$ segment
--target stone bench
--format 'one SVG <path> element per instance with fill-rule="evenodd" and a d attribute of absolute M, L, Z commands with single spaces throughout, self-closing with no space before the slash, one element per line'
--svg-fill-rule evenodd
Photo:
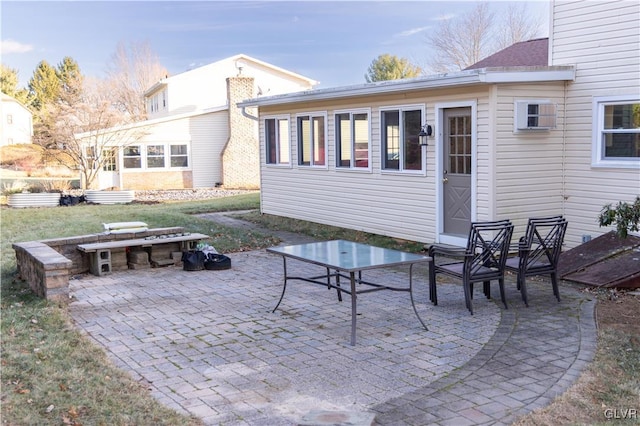
<path fill-rule="evenodd" d="M 165 234 L 158 236 L 150 236 L 143 238 L 120 240 L 105 242 L 81 244 L 76 247 L 82 252 L 88 253 L 90 257 L 90 270 L 92 274 L 101 276 L 112 272 L 112 250 L 117 249 L 137 247 L 146 248 L 150 248 L 156 245 L 166 245 L 174 243 L 178 243 L 180 252 L 191 249 L 193 244 L 210 237 L 208 235 L 197 233 L 181 233 L 177 234 Z M 174 262 L 167 262 L 167 256 L 161 256 L 155 259 L 153 256 L 153 251 L 148 251 L 149 258 L 159 265 L 166 265 Z M 134 265 L 139 263 L 133 262 Z"/>
<path fill-rule="evenodd" d="M 69 298 L 69 289 L 68 285 L 69 275 L 69 271 L 73 265 L 72 261 L 44 243 L 36 241 L 12 244 L 15 251 L 19 278 L 29 283 L 31 288 L 36 295 L 57 302 L 67 303 Z"/>
<path fill-rule="evenodd" d="M 103 233 L 44 240 L 13 243 L 12 247 L 16 254 L 17 277 L 27 282 L 36 295 L 55 302 L 68 303 L 69 299 L 69 279 L 74 275 L 90 272 L 92 267 L 91 256 L 92 244 L 97 244 L 109 247 L 110 270 L 121 270 L 130 269 L 127 260 L 127 252 L 133 240 L 134 247 L 144 249 L 147 244 L 154 247 L 154 253 L 158 256 L 170 257 L 171 252 L 184 248 L 184 241 L 199 241 L 210 237 L 206 235 L 193 233 L 186 236 L 183 227 L 170 227 L 168 228 L 152 228 L 142 232 L 120 233 Z M 175 241 L 176 237 L 166 238 L 169 234 L 183 234 L 182 237 L 189 237 L 181 241 Z M 87 252 L 80 250 L 78 246 L 83 246 Z"/>

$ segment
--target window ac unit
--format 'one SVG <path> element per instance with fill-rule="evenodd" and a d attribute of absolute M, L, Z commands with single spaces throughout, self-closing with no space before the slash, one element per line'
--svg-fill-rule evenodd
<path fill-rule="evenodd" d="M 556 127 L 556 105 L 548 101 L 541 101 L 537 100 L 533 101 L 516 101 L 516 115 L 515 119 L 516 125 L 516 130 L 548 130 Z"/>

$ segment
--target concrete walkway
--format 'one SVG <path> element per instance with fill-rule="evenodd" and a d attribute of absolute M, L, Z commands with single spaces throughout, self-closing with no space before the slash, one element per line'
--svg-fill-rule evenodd
<path fill-rule="evenodd" d="M 350 301 L 338 302 L 335 292 L 301 282 L 290 285 L 279 310 L 271 313 L 282 291 L 282 258 L 260 251 L 229 254 L 234 264 L 231 270 L 188 272 L 176 267 L 118 272 L 104 277 L 85 276 L 70 283 L 74 300 L 69 309 L 78 327 L 105 349 L 115 364 L 149 386 L 154 396 L 169 407 L 199 416 L 208 425 L 370 424 L 373 417 L 376 425 L 449 425 L 510 424 L 520 416 L 545 405 L 571 385 L 594 356 L 596 340 L 593 300 L 571 287 L 561 286 L 562 303 L 555 301 L 548 281 L 530 281 L 530 308 L 524 307 L 512 281 L 507 284 L 508 311 L 476 290 L 473 317 L 466 310 L 460 284 L 439 284 L 439 306 L 428 304 L 427 266 L 414 267 L 417 307 L 430 330 L 423 329 L 414 314 L 407 293 L 383 292 L 361 295 L 358 302 L 357 346 L 350 346 Z M 405 285 L 408 270 L 367 271 L 366 278 Z M 313 274 L 315 266 L 291 261 L 287 265 L 292 273 Z M 293 234 L 279 234 L 288 243 L 301 243 L 309 239 Z"/>

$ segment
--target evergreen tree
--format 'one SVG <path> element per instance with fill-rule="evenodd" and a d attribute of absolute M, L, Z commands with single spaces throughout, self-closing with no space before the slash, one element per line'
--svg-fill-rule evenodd
<path fill-rule="evenodd" d="M 56 72 L 57 77 L 60 83 L 59 100 L 68 104 L 68 105 L 72 105 L 80 100 L 82 95 L 82 88 L 84 77 L 81 73 L 78 63 L 70 57 L 65 57 L 58 65 Z"/>
<path fill-rule="evenodd" d="M 419 76 L 422 72 L 420 68 L 409 63 L 407 59 L 388 54 L 382 54 L 377 57 L 371 64 L 368 69 L 368 72 L 365 76 L 366 81 L 370 83 L 371 82 L 402 79 L 407 78 L 411 78 Z"/>
<path fill-rule="evenodd" d="M 19 89 L 18 86 L 19 80 L 18 75 L 18 71 L 1 64 L 0 65 L 0 91 L 14 98 L 26 106 L 28 103 L 28 91 L 25 89 Z"/>
<path fill-rule="evenodd" d="M 41 110 L 58 99 L 60 92 L 60 81 L 55 70 L 48 62 L 43 60 L 38 65 L 34 71 L 33 75 L 29 82 L 29 88 L 32 99 L 32 107 L 37 111 Z"/>

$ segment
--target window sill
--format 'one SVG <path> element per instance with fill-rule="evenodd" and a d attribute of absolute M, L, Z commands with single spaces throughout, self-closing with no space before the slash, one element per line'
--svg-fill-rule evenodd
<path fill-rule="evenodd" d="M 621 161 L 609 160 L 605 160 L 597 162 L 592 162 L 591 167 L 594 168 L 605 168 L 626 169 L 640 169 L 640 160 Z"/>

